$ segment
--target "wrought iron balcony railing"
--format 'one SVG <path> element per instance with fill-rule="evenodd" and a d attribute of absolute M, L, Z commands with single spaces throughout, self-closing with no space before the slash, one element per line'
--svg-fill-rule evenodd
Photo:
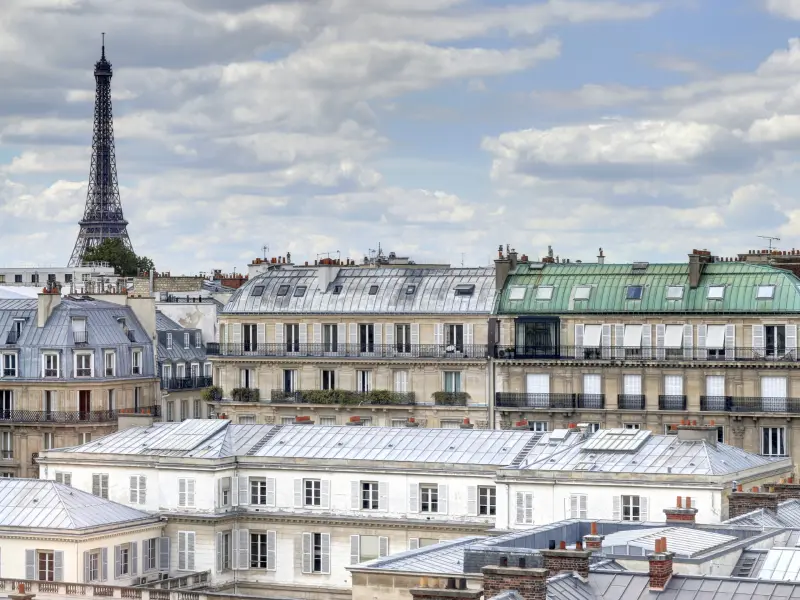
<path fill-rule="evenodd" d="M 659 395 L 659 410 L 674 411 L 685 411 L 687 407 L 687 399 L 685 395 Z"/>
<path fill-rule="evenodd" d="M 415 404 L 415 392 L 396 392 L 385 390 L 375 390 L 368 392 L 361 392 L 345 390 L 301 390 L 290 392 L 278 389 L 271 390 L 270 403 L 275 404 L 320 404 L 343 405 L 396 405 L 409 406 Z"/>
<path fill-rule="evenodd" d="M 550 409 L 565 410 L 571 410 L 577 407 L 576 394 L 554 393 L 519 393 L 497 392 L 495 396 L 496 404 L 498 408 Z"/>
<path fill-rule="evenodd" d="M 438 406 L 466 406 L 469 399 L 469 394 L 465 392 L 440 391 L 434 392 L 433 396 L 434 404 Z"/>
<path fill-rule="evenodd" d="M 644 410 L 646 405 L 646 396 L 639 394 L 620 394 L 618 397 L 618 408 L 624 410 Z"/>
<path fill-rule="evenodd" d="M 122 414 L 149 414 L 157 417 L 160 416 L 160 405 L 142 407 L 135 411 L 131 409 L 126 409 L 95 411 L 42 411 L 20 410 L 0 410 L 0 423 L 5 421 L 21 423 L 90 423 L 113 422 Z"/>
<path fill-rule="evenodd" d="M 466 345 L 462 344 L 450 345 L 426 344 L 345 344 L 305 343 L 284 343 L 250 344 L 209 343 L 205 347 L 208 355 L 238 357 L 242 356 L 265 357 L 311 358 L 328 357 L 352 358 L 433 359 L 483 359 L 487 357 L 488 346 L 484 344 L 476 344 Z"/>
<path fill-rule="evenodd" d="M 212 376 L 195 376 L 197 377 L 175 378 L 161 379 L 161 389 L 169 391 L 191 389 L 199 389 L 208 387 L 212 385 Z"/>
<path fill-rule="evenodd" d="M 706 411 L 756 413 L 800 413 L 800 398 L 758 397 L 718 396 L 700 396 L 700 411 Z"/>
<path fill-rule="evenodd" d="M 703 361 L 780 362 L 800 362 L 800 351 L 781 349 L 758 349 L 750 347 L 740 347 L 715 350 L 697 347 L 676 349 L 650 346 L 631 348 L 612 346 L 589 348 L 581 346 L 545 346 L 495 347 L 493 354 L 498 359 L 518 359 L 608 361 L 646 361 L 669 362 Z"/>
<path fill-rule="evenodd" d="M 576 394 L 576 409 L 603 409 L 605 406 L 605 394 Z"/>

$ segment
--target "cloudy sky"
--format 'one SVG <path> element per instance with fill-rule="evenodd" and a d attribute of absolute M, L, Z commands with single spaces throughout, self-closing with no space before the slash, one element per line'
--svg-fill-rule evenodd
<path fill-rule="evenodd" d="M 94 89 L 92 70 L 100 51 L 100 32 L 107 32 L 107 54 L 114 67 L 112 90 L 122 202 L 134 248 L 173 273 L 242 268 L 268 244 L 271 256 L 289 251 L 300 261 L 337 249 L 342 256 L 359 257 L 378 245 L 416 259 L 485 265 L 501 242 L 537 258 L 552 244 L 557 255 L 589 261 L 602 245 L 609 260 L 682 260 L 694 246 L 725 255 L 761 246 L 760 234 L 781 237 L 780 248 L 800 247 L 799 161 L 800 120 L 800 0 L 2 0 L 0 46 L 0 265 L 67 264 L 83 210 L 89 165 Z"/>

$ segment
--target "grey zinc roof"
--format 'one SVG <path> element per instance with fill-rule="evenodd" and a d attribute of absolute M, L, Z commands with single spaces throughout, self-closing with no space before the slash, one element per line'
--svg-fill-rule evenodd
<path fill-rule="evenodd" d="M 762 508 L 725 521 L 728 524 L 761 527 L 796 527 L 800 526 L 800 500 L 796 499 L 791 499 L 783 502 L 779 503 L 776 511 L 772 511 Z"/>
<path fill-rule="evenodd" d="M 153 518 L 148 514 L 52 481 L 40 480 L 0 478 L 0 528 L 18 527 L 27 529 L 81 529 Z"/>
<path fill-rule="evenodd" d="M 768 465 L 774 461 L 725 444 L 710 444 L 704 441 L 693 441 L 681 440 L 675 435 L 648 435 L 627 450 L 616 447 L 606 449 L 593 443 L 599 436 L 613 437 L 624 429 L 598 431 L 586 444 L 565 447 L 562 451 L 548 456 L 533 455 L 521 465 L 522 469 L 545 471 L 582 471 L 592 473 L 622 473 L 704 475 L 718 475 L 731 474 L 757 467 Z"/>
<path fill-rule="evenodd" d="M 757 579 L 764 579 L 776 581 L 791 581 L 796 582 L 800 581 L 800 549 L 796 548 L 773 548 L 768 551 L 764 561 L 757 575 Z"/>
<path fill-rule="evenodd" d="M 740 540 L 737 537 L 700 529 L 683 527 L 664 527 L 645 530 L 633 529 L 620 531 L 606 535 L 603 541 L 603 548 L 612 554 L 625 554 L 642 555 L 654 552 L 656 539 L 664 537 L 667 539 L 667 548 L 680 557 L 691 557 Z M 630 551 L 631 548 L 639 549 L 640 553 Z"/>
<path fill-rule="evenodd" d="M 201 348 L 196 347 L 195 337 L 198 333 L 202 336 L 201 330 L 185 328 L 161 312 L 156 310 L 156 326 L 158 338 L 158 358 L 160 363 L 178 363 L 182 362 L 189 363 L 196 362 L 201 363 L 206 360 L 206 352 L 205 345 L 201 341 Z M 166 336 L 167 332 L 172 333 L 172 343 L 170 348 L 166 346 Z M 184 343 L 184 333 L 190 333 L 190 340 L 188 348 Z M 187 377 L 189 373 L 187 368 Z"/>
<path fill-rule="evenodd" d="M 493 267 L 477 268 L 426 268 L 422 269 L 374 268 L 341 268 L 332 283 L 325 290 L 318 287 L 318 268 L 274 269 L 251 279 L 234 293 L 221 314 L 255 314 L 259 313 L 304 314 L 354 313 L 363 314 L 435 314 L 448 313 L 489 314 L 493 308 L 495 296 L 495 273 Z M 456 285 L 475 285 L 471 295 L 455 295 Z M 295 296 L 295 290 L 305 285 L 305 291 L 301 296 Z M 286 294 L 278 296 L 281 286 L 289 286 Z M 260 295 L 254 297 L 253 292 L 258 287 L 264 289 Z M 372 287 L 377 285 L 377 293 L 369 294 Z M 413 286 L 413 293 L 408 293 L 409 286 Z"/>
<path fill-rule="evenodd" d="M 156 313 L 156 329 L 160 331 L 175 330 L 179 330 L 183 329 L 183 327 L 167 316 L 162 313 L 161 311 L 157 310 Z"/>
<path fill-rule="evenodd" d="M 472 536 L 450 541 L 446 541 L 430 546 L 394 554 L 390 557 L 376 559 L 360 565 L 371 569 L 388 570 L 400 572 L 424 573 L 448 575 L 463 573 L 464 553 L 465 549 L 473 542 L 483 540 L 483 536 Z"/>

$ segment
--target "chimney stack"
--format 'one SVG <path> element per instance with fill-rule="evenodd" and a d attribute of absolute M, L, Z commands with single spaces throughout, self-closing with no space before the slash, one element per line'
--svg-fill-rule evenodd
<path fill-rule="evenodd" d="M 729 519 L 761 509 L 765 509 L 773 511 L 777 510 L 779 498 L 777 493 L 761 491 L 759 487 L 754 487 L 749 491 L 743 491 L 739 485 L 737 489 L 728 496 L 728 517 Z"/>
<path fill-rule="evenodd" d="M 37 327 L 44 327 L 55 309 L 61 302 L 61 294 L 57 290 L 52 292 L 43 292 L 38 294 L 37 319 Z"/>
<path fill-rule="evenodd" d="M 507 591 L 516 591 L 523 600 L 547 600 L 547 584 L 548 570 L 539 568 L 525 568 L 502 566 L 485 566 L 482 570 L 484 580 L 483 587 L 484 598 L 488 599 Z"/>
<path fill-rule="evenodd" d="M 665 537 L 661 537 L 656 540 L 655 547 L 655 552 L 649 556 L 649 587 L 650 591 L 658 592 L 664 590 L 673 573 L 673 554 L 667 551 L 667 541 Z"/>
<path fill-rule="evenodd" d="M 566 544 L 562 541 L 559 548 L 554 550 L 540 550 L 540 554 L 544 557 L 544 567 L 549 572 L 549 576 L 553 576 L 561 573 L 573 573 L 585 581 L 588 581 L 589 571 L 589 561 L 592 551 L 581 549 L 582 543 L 578 542 L 575 550 L 566 549 Z"/>
<path fill-rule="evenodd" d="M 424 577 L 420 579 L 420 585 L 409 590 L 414 600 L 480 600 L 483 596 L 483 590 L 477 589 L 467 589 L 467 580 L 463 578 L 458 579 L 452 578 L 447 578 L 444 589 L 438 585 L 438 580 Z"/>
<path fill-rule="evenodd" d="M 583 544 L 586 550 L 594 553 L 598 553 L 602 551 L 602 542 L 605 537 L 597 534 L 597 523 L 592 521 L 591 525 L 590 534 L 583 536 Z"/>
<path fill-rule="evenodd" d="M 475 425 L 471 423 L 469 418 L 465 417 L 463 420 L 462 424 L 460 426 L 461 429 L 473 429 Z"/>
<path fill-rule="evenodd" d="M 669 525 L 694 525 L 696 521 L 696 516 L 698 509 L 693 507 L 691 498 L 687 496 L 685 499 L 678 495 L 676 502 L 676 507 L 670 508 L 665 508 L 664 512 L 666 516 L 666 523 Z"/>
<path fill-rule="evenodd" d="M 505 285 L 511 270 L 511 260 L 503 254 L 503 246 L 499 244 L 498 253 L 498 257 L 495 261 L 496 279 L 496 291 L 502 291 Z"/>
<path fill-rule="evenodd" d="M 604 265 L 605 257 L 602 248 L 599 248 L 599 253 L 597 257 L 597 263 L 602 265 L 603 263 Z"/>
<path fill-rule="evenodd" d="M 677 437 L 680 441 L 695 442 L 702 441 L 715 447 L 718 439 L 718 429 L 712 422 L 707 425 L 698 425 L 696 420 L 692 421 L 686 420 L 677 426 Z"/>
<path fill-rule="evenodd" d="M 703 270 L 705 265 L 713 261 L 711 254 L 708 250 L 700 250 L 694 249 L 692 253 L 689 256 L 689 284 L 691 289 L 696 289 L 699 285 Z"/>

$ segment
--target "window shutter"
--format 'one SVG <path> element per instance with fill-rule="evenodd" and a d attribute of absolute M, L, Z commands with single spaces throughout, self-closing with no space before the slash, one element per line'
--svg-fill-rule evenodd
<path fill-rule="evenodd" d="M 186 501 L 188 507 L 194 507 L 195 503 L 195 479 L 186 479 Z"/>
<path fill-rule="evenodd" d="M 219 574 L 223 569 L 222 561 L 223 553 L 223 535 L 221 532 L 217 532 L 215 538 L 216 536 L 216 542 L 215 546 L 216 550 L 216 570 Z"/>
<path fill-rule="evenodd" d="M 525 524 L 534 524 L 534 514 L 533 493 L 525 493 Z"/>
<path fill-rule="evenodd" d="M 624 358 L 624 324 L 614 324 L 614 358 Z"/>
<path fill-rule="evenodd" d="M 321 506 L 324 508 L 330 508 L 330 480 L 322 480 L 320 487 L 320 494 Z"/>
<path fill-rule="evenodd" d="M 388 511 L 388 482 L 381 482 L 378 484 L 379 488 L 379 511 Z"/>
<path fill-rule="evenodd" d="M 320 537 L 321 537 L 321 572 L 326 574 L 330 573 L 330 534 L 326 533 L 322 533 Z"/>
<path fill-rule="evenodd" d="M 64 551 L 54 551 L 54 581 L 59 582 L 64 581 Z"/>
<path fill-rule="evenodd" d="M 383 557 L 388 556 L 389 552 L 389 538 L 385 536 L 379 536 L 379 557 Z"/>
<path fill-rule="evenodd" d="M 88 551 L 83 551 L 83 569 L 84 573 L 83 578 L 84 582 L 89 583 L 91 575 L 90 570 L 90 559 Z"/>
<path fill-rule="evenodd" d="M 25 549 L 25 555 L 26 573 L 25 578 L 28 580 L 36 580 L 35 559 L 35 550 L 31 550 Z"/>
<path fill-rule="evenodd" d="M 238 536 L 238 569 L 243 570 L 249 569 L 250 565 L 250 537 L 248 529 L 240 529 L 233 533 Z"/>
<path fill-rule="evenodd" d="M 139 504 L 146 504 L 146 476 L 139 476 Z"/>
<path fill-rule="evenodd" d="M 179 531 L 178 534 L 179 547 L 178 550 L 178 570 L 186 570 L 186 549 L 187 545 L 186 536 L 186 532 Z M 116 547 L 115 549 L 115 559 L 118 563 L 118 559 L 116 556 Z"/>
<path fill-rule="evenodd" d="M 448 485 L 438 484 L 438 514 L 447 514 L 448 510 Z"/>
<path fill-rule="evenodd" d="M 187 566 L 188 570 L 195 570 L 195 532 L 187 532 Z"/>
<path fill-rule="evenodd" d="M 525 517 L 524 504 L 524 494 L 521 492 L 516 492 L 516 524 L 524 524 Z"/>
<path fill-rule="evenodd" d="M 242 323 L 232 323 L 233 345 L 237 346 L 242 344 Z"/>
<path fill-rule="evenodd" d="M 312 533 L 302 533 L 302 573 L 311 573 L 311 557 Z"/>
<path fill-rule="evenodd" d="M 757 357 L 763 357 L 765 349 L 765 340 L 764 325 L 751 325 L 752 348 L 753 352 Z"/>
<path fill-rule="evenodd" d="M 570 518 L 574 519 L 578 517 L 579 508 L 578 507 L 579 497 L 573 493 L 570 497 Z"/>
<path fill-rule="evenodd" d="M 232 485 L 231 494 L 236 496 L 238 500 L 238 505 L 244 506 L 249 504 L 249 477 L 244 476 L 235 477 L 236 483 L 235 488 L 233 482 Z"/>
<path fill-rule="evenodd" d="M 463 341 L 465 348 L 466 352 L 469 353 L 470 349 L 469 347 L 473 345 L 474 334 L 473 329 L 473 323 L 464 323 L 463 326 L 464 337 Z"/>
<path fill-rule="evenodd" d="M 410 330 L 410 342 L 412 346 L 412 353 L 418 354 L 419 336 L 419 323 L 412 323 Z"/>
<path fill-rule="evenodd" d="M 108 549 L 104 547 L 101 550 L 101 571 L 100 575 L 102 581 L 107 581 L 108 577 Z"/>
<path fill-rule="evenodd" d="M 409 487 L 409 512 L 414 513 L 419 513 L 419 485 L 411 483 Z"/>
<path fill-rule="evenodd" d="M 690 360 L 692 359 L 694 354 L 693 349 L 693 345 L 694 341 L 693 336 L 693 326 L 690 324 L 685 324 L 683 330 L 683 355 L 685 359 Z"/>
<path fill-rule="evenodd" d="M 277 540 L 277 535 L 276 531 L 267 531 L 267 571 L 276 571 Z"/>
<path fill-rule="evenodd" d="M 186 488 L 186 484 L 187 480 L 184 478 L 179 478 L 178 481 L 179 485 L 178 496 L 178 507 L 186 507 L 186 494 L 187 496 Z"/>
<path fill-rule="evenodd" d="M 131 476 L 129 482 L 130 488 L 129 499 L 130 503 L 134 503 L 134 504 L 138 503 L 138 494 L 137 490 L 138 482 L 138 476 Z"/>
<path fill-rule="evenodd" d="M 61 472 L 56 472 L 55 475 L 55 479 L 56 483 L 61 484 L 65 483 L 64 482 L 63 477 L 63 473 Z"/>
<path fill-rule="evenodd" d="M 641 340 L 642 348 L 642 354 L 643 358 L 648 359 L 652 357 L 652 327 L 648 324 L 644 324 L 642 327 L 642 336 Z"/>
<path fill-rule="evenodd" d="M 276 503 L 276 478 L 266 478 L 266 502 L 267 506 L 275 507 Z"/>
<path fill-rule="evenodd" d="M 301 322 L 298 326 L 299 332 L 298 341 L 301 346 L 305 346 L 308 342 L 307 337 L 308 329 L 307 324 Z M 304 352 L 307 350 L 303 347 L 302 351 Z"/>
<path fill-rule="evenodd" d="M 231 566 L 233 570 L 238 570 L 239 566 L 239 559 L 238 561 L 239 553 L 239 541 L 238 530 L 233 530 L 230 532 L 231 546 Z"/>
<path fill-rule="evenodd" d="M 649 520 L 649 506 L 648 497 L 640 496 L 640 520 L 644 522 Z"/>
<path fill-rule="evenodd" d="M 160 537 L 158 540 L 158 549 L 159 553 L 158 562 L 158 569 L 164 572 L 168 572 L 170 568 L 170 537 Z"/>
<path fill-rule="evenodd" d="M 358 343 L 358 325 L 352 322 L 349 326 L 349 342 L 354 348 Z"/>
<path fill-rule="evenodd" d="M 360 562 L 360 535 L 350 535 L 350 565 L 357 564 Z"/>
<path fill-rule="evenodd" d="M 621 521 L 621 500 L 620 496 L 614 496 L 613 499 L 612 520 L 617 521 Z"/>
<path fill-rule="evenodd" d="M 92 494 L 99 497 L 101 495 L 100 476 L 99 474 L 92 474 Z"/>
<path fill-rule="evenodd" d="M 735 356 L 735 346 L 736 342 L 735 337 L 735 324 L 727 324 L 725 331 L 725 360 L 734 360 Z"/>
<path fill-rule="evenodd" d="M 376 347 L 376 352 L 381 352 L 380 348 L 383 342 L 382 339 L 383 327 L 383 323 L 374 323 L 373 325 L 374 339 L 374 343 Z"/>
<path fill-rule="evenodd" d="M 477 502 L 477 486 L 468 486 L 467 493 L 468 515 L 477 515 L 478 511 Z"/>
<path fill-rule="evenodd" d="M 71 473 L 64 473 L 64 484 L 69 487 L 71 487 Z"/>
<path fill-rule="evenodd" d="M 586 519 L 588 514 L 588 495 L 579 495 L 579 518 Z"/>
<path fill-rule="evenodd" d="M 276 323 L 274 327 L 275 327 L 275 331 L 274 336 L 276 344 L 282 344 L 284 340 L 284 323 Z M 281 349 L 278 349 L 279 353 L 283 351 L 282 347 Z"/>
<path fill-rule="evenodd" d="M 707 359 L 706 341 L 707 335 L 707 325 L 703 324 L 699 324 L 697 327 L 697 355 L 698 359 L 703 360 Z"/>
<path fill-rule="evenodd" d="M 130 542 L 130 560 L 131 562 L 130 575 L 136 576 L 138 572 L 138 542 Z"/>
<path fill-rule="evenodd" d="M 602 358 L 607 359 L 611 359 L 611 351 L 612 341 L 611 324 L 603 324 L 601 330 L 601 347 Z"/>
<path fill-rule="evenodd" d="M 360 481 L 351 481 L 351 510 L 358 510 L 361 508 L 360 497 Z"/>
<path fill-rule="evenodd" d="M 294 508 L 301 508 L 303 505 L 303 479 L 294 479 Z"/>
<path fill-rule="evenodd" d="M 256 328 L 257 330 L 257 340 L 258 351 L 267 355 L 265 346 L 266 342 L 266 325 L 263 323 L 258 323 Z"/>
<path fill-rule="evenodd" d="M 230 485 L 228 486 L 229 496 L 228 503 L 234 507 L 239 505 L 239 482 L 240 478 L 236 475 L 231 477 L 224 477 L 218 480 L 219 490 L 218 489 L 219 501 L 219 506 L 226 506 L 223 496 L 226 479 Z"/>
<path fill-rule="evenodd" d="M 419 538 L 409 538 L 408 543 L 408 549 L 411 550 L 415 550 L 419 548 Z"/>
<path fill-rule="evenodd" d="M 119 545 L 114 545 L 115 569 L 115 579 L 119 579 L 121 572 L 121 549 Z"/>
<path fill-rule="evenodd" d="M 795 360 L 797 357 L 797 324 L 787 324 L 785 327 L 785 343 L 787 355 L 790 359 Z"/>
<path fill-rule="evenodd" d="M 656 324 L 656 358 L 659 360 L 665 360 L 666 352 L 664 347 L 665 341 L 665 336 L 666 328 L 665 324 Z"/>
<path fill-rule="evenodd" d="M 394 341 L 395 325 L 392 323 L 385 324 L 384 343 L 388 346 L 394 345 L 395 339 Z"/>
<path fill-rule="evenodd" d="M 322 323 L 314 323 L 312 327 L 313 335 L 313 344 L 322 344 Z"/>
<path fill-rule="evenodd" d="M 444 326 L 440 323 L 436 323 L 434 326 L 434 344 L 440 346 L 444 344 Z"/>
<path fill-rule="evenodd" d="M 346 330 L 346 323 L 338 323 L 337 326 L 337 345 L 336 349 L 340 352 L 343 350 L 338 347 L 339 344 L 347 345 Z"/>
<path fill-rule="evenodd" d="M 578 359 L 583 358 L 583 350 L 584 328 L 584 324 L 575 324 L 574 329 L 574 358 Z"/>

